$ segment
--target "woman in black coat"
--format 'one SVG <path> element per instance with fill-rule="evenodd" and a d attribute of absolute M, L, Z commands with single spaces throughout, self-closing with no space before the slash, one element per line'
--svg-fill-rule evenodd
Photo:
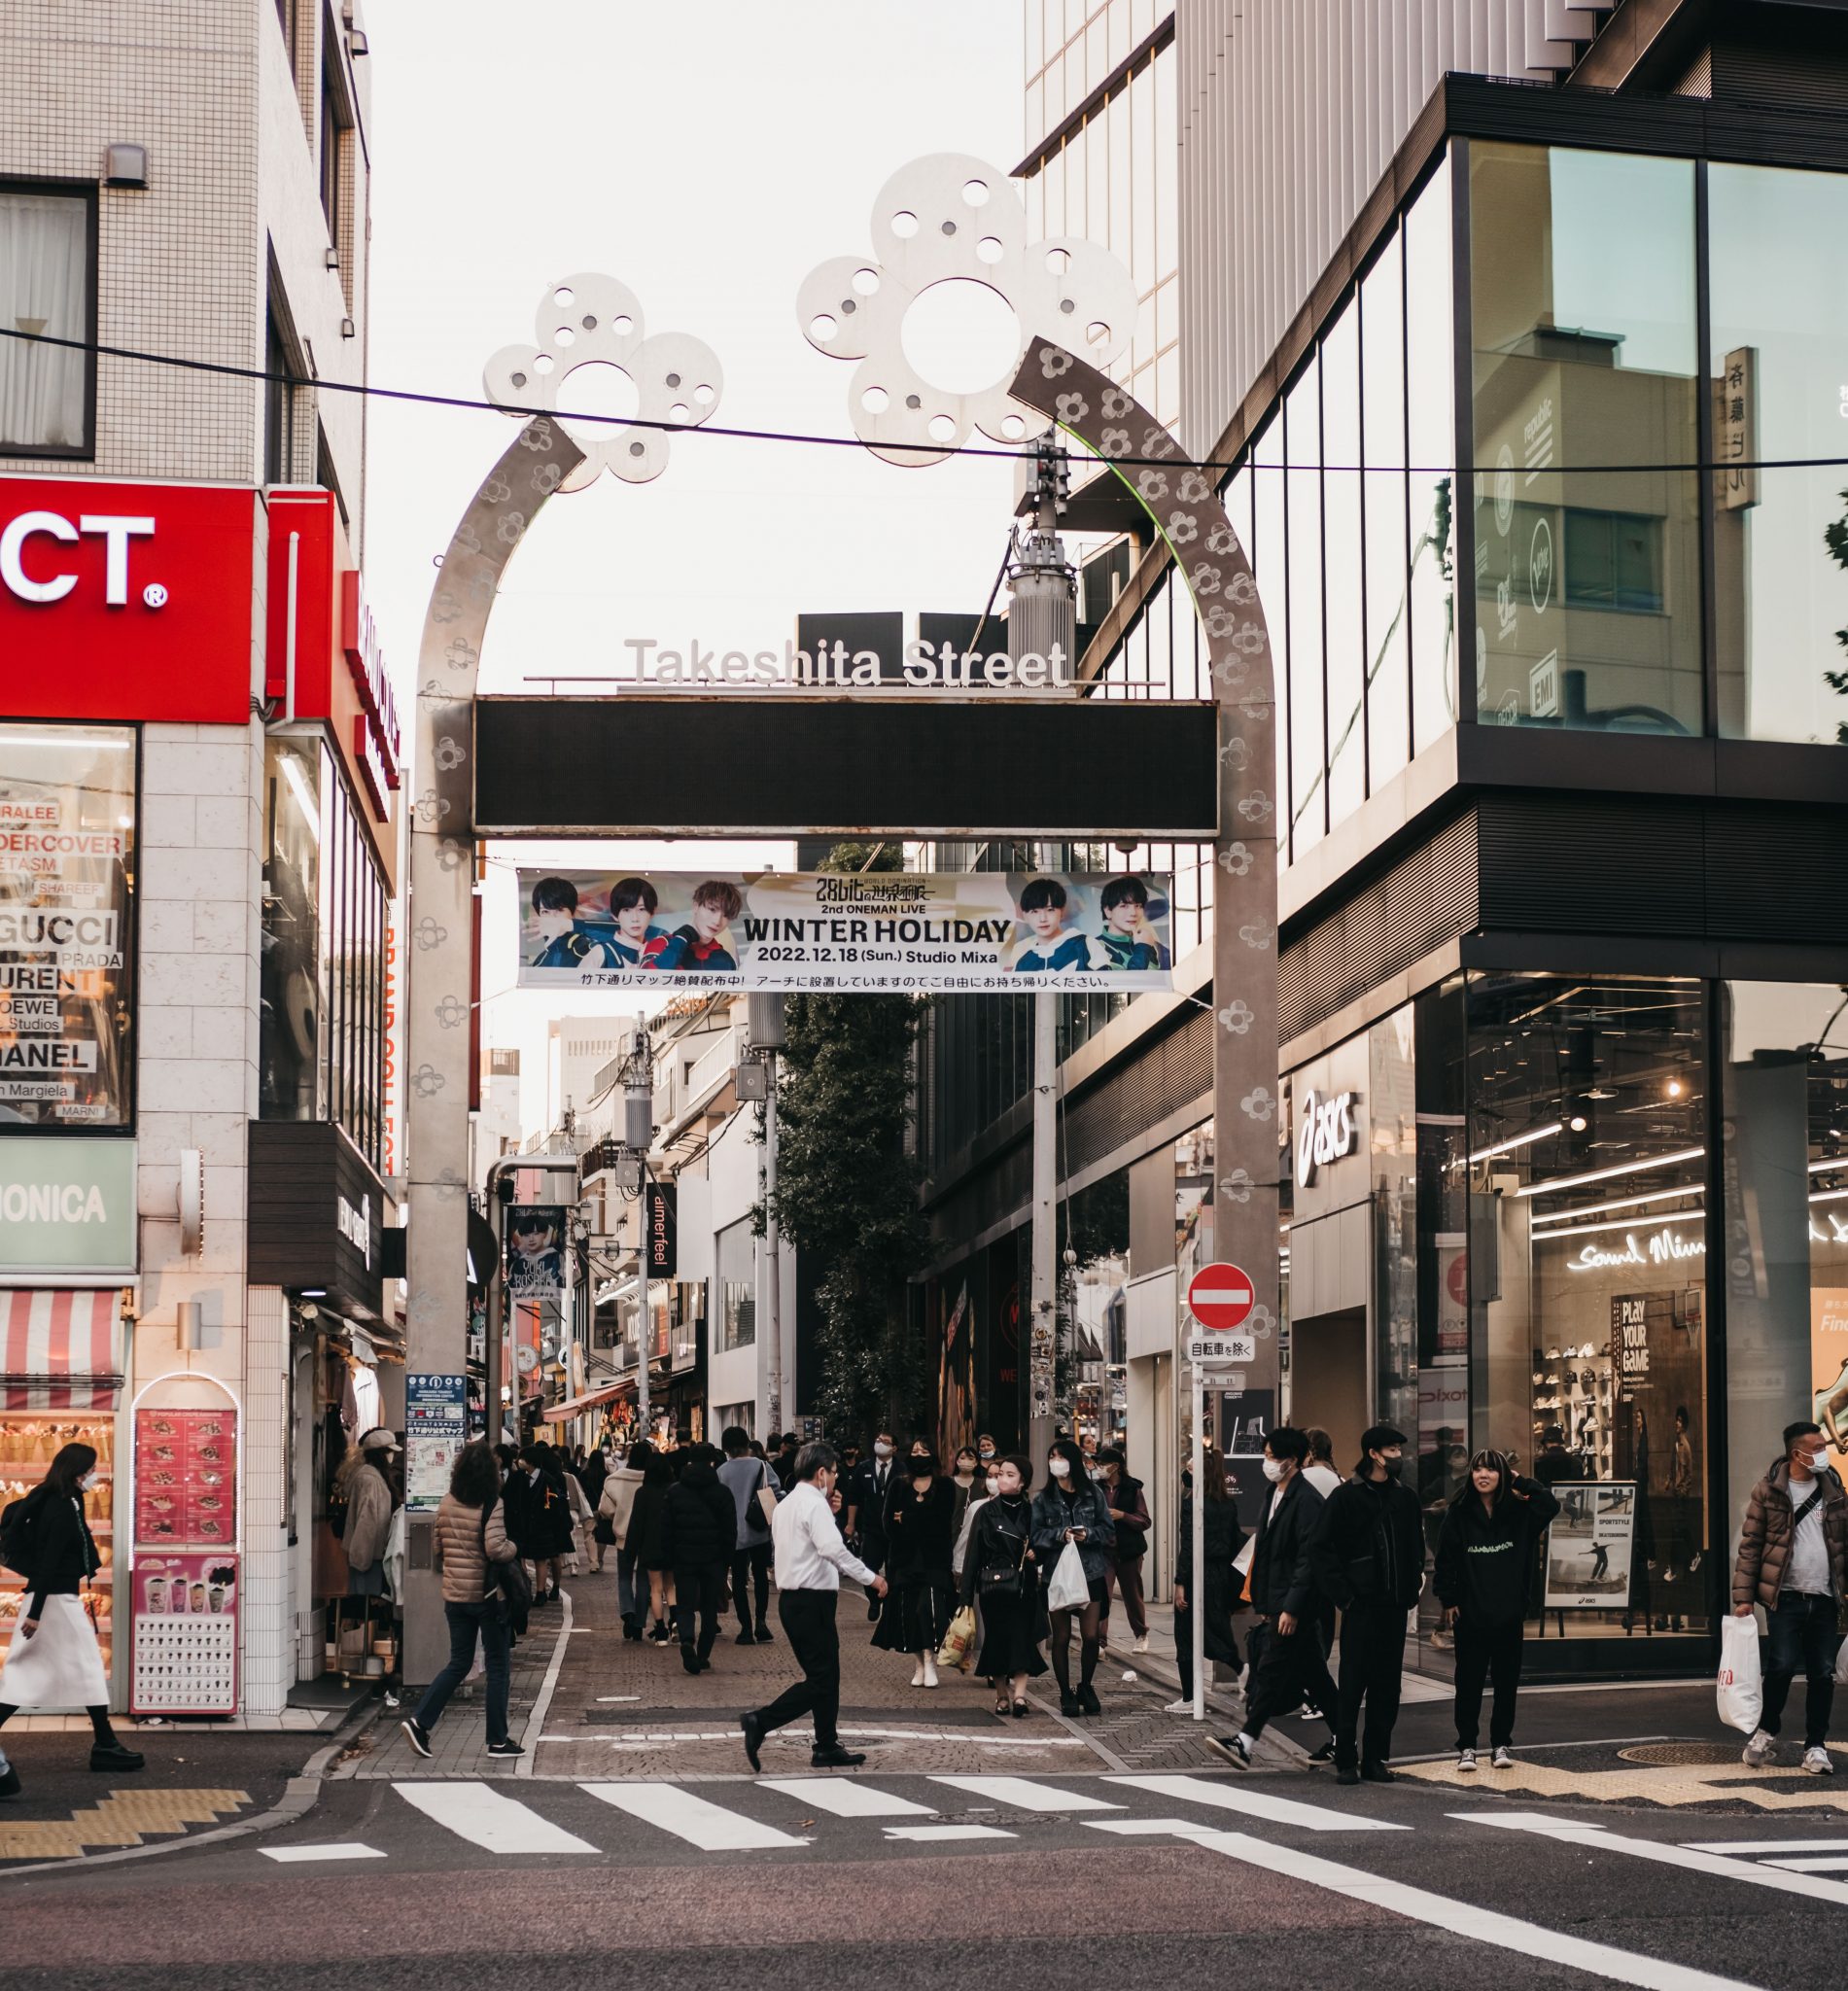
<path fill-rule="evenodd" d="M 526 1483 L 516 1502 L 509 1502 L 507 1519 L 521 1555 L 535 1564 L 535 1605 L 559 1601 L 563 1557 L 575 1550 L 575 1529 L 571 1507 L 551 1447 L 535 1441 L 522 1449 L 520 1475 Z"/>
<path fill-rule="evenodd" d="M 665 1554 L 674 1575 L 678 1625 L 684 1670 L 695 1674 L 710 1667 L 727 1569 L 735 1550 L 739 1515 L 732 1493 L 719 1480 L 716 1468 L 720 1455 L 712 1446 L 691 1447 L 680 1478 L 667 1488 L 664 1505 Z"/>
<path fill-rule="evenodd" d="M 1205 1659 L 1238 1669 L 1242 1663 L 1231 1618 L 1243 1583 L 1233 1565 L 1247 1537 L 1238 1520 L 1233 1482 L 1218 1448 L 1206 1445 L 1202 1452 L 1204 1476 L 1203 1642 Z M 1190 1712 L 1193 1695 L 1193 1559 L 1195 1502 L 1192 1472 L 1182 1474 L 1179 1535 L 1174 1581 L 1174 1633 L 1181 1695 L 1168 1712 Z"/>
<path fill-rule="evenodd" d="M 952 1567 L 957 1491 L 954 1482 L 939 1476 L 933 1455 L 914 1452 L 906 1461 L 903 1480 L 894 1475 L 886 1504 L 887 1558 L 883 1572 L 890 1588 L 872 1643 L 877 1649 L 914 1654 L 917 1661 L 911 1686 L 935 1688 L 938 1684 L 934 1658 L 948 1632 L 954 1589 Z"/>
<path fill-rule="evenodd" d="M 1048 1461 L 1049 1483 L 1032 1504 L 1032 1539 L 1043 1579 L 1048 1585 L 1067 1542 L 1076 1547 L 1088 1587 L 1088 1602 L 1080 1609 L 1049 1610 L 1052 1665 L 1061 1690 L 1061 1712 L 1067 1717 L 1102 1713 L 1092 1680 L 1100 1651 L 1100 1627 L 1115 1531 L 1103 1489 L 1089 1478 L 1082 1450 L 1075 1442 L 1063 1438 L 1053 1441 Z M 1081 1677 L 1075 1693 L 1069 1678 L 1069 1641 L 1074 1620 L 1081 1637 Z"/>
<path fill-rule="evenodd" d="M 993 1465 L 996 1493 L 976 1509 L 963 1559 L 960 1597 L 965 1606 L 979 1606 L 983 1636 L 974 1670 L 998 1684 L 995 1713 L 1027 1717 L 1026 1682 L 1048 1670 L 1038 1645 L 1047 1635 L 1047 1621 L 1031 1533 L 1030 1462 L 1011 1454 Z"/>
<path fill-rule="evenodd" d="M 647 1638 L 656 1643 L 670 1642 L 666 1623 L 672 1573 L 667 1517 L 667 1496 L 675 1482 L 674 1468 L 668 1457 L 657 1451 L 648 1460 L 642 1485 L 635 1493 L 625 1545 L 634 1550 L 637 1569 L 646 1571 L 653 1623 Z"/>

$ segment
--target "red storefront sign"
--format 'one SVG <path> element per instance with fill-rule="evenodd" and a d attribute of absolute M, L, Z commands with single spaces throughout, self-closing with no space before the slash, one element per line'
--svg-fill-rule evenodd
<path fill-rule="evenodd" d="M 250 613 L 254 572 L 255 494 L 249 488 L 105 482 L 86 477 L 43 478 L 0 476 L 0 712 L 14 717 L 243 723 L 249 719 L 252 683 Z"/>

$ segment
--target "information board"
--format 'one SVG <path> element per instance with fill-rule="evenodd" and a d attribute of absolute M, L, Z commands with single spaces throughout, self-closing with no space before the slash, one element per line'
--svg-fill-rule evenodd
<path fill-rule="evenodd" d="M 405 1382 L 406 1510 L 415 1513 L 435 1513 L 447 1489 L 456 1457 L 466 1441 L 466 1378 L 462 1375 L 407 1373 Z"/>
<path fill-rule="evenodd" d="M 232 1714 L 236 1713 L 240 1562 L 235 1554 L 214 1552 L 139 1554 L 132 1578 L 130 1710 L 135 1714 Z"/>

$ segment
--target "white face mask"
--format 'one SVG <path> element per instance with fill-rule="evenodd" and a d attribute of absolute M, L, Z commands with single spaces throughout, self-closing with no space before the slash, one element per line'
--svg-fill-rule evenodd
<path fill-rule="evenodd" d="M 1813 1474 L 1821 1474 L 1829 1469 L 1830 1461 L 1830 1451 L 1826 1449 L 1809 1455 L 1807 1462 Z"/>
<path fill-rule="evenodd" d="M 1049 1471 L 1053 1477 L 1063 1480 L 1068 1477 L 1070 1470 L 1070 1462 L 1063 1457 L 1055 1457 L 1049 1461 Z"/>
<path fill-rule="evenodd" d="M 99 1476 L 95 1471 L 90 1471 L 80 1478 L 79 1486 L 86 1491 L 90 1490 L 97 1484 Z"/>
<path fill-rule="evenodd" d="M 1262 1462 L 1262 1468 L 1266 1479 L 1274 1485 L 1282 1479 L 1284 1468 L 1282 1462 L 1267 1456 Z"/>
<path fill-rule="evenodd" d="M 986 1480 L 986 1488 L 990 1498 L 998 1495 L 999 1485 L 998 1478 L 991 1474 Z"/>
<path fill-rule="evenodd" d="M 893 1448 L 888 1443 L 876 1443 L 873 1449 L 876 1457 L 883 1460 L 890 1457 Z"/>

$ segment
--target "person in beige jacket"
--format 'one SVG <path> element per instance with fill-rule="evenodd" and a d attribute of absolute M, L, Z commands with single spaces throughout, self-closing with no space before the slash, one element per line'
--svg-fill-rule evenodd
<path fill-rule="evenodd" d="M 644 1482 L 646 1466 L 654 1456 L 654 1448 L 645 1440 L 636 1442 L 623 1464 L 612 1469 L 606 1479 L 598 1508 L 599 1518 L 610 1525 L 611 1540 L 617 1551 L 618 1610 L 623 1624 L 625 1641 L 641 1640 L 643 1602 L 636 1594 L 637 1550 L 628 1541 L 629 1523 L 637 1493 Z M 643 1589 L 647 1588 L 644 1571 Z"/>
<path fill-rule="evenodd" d="M 499 1465 L 485 1440 L 466 1445 L 456 1458 L 449 1490 L 440 1503 L 434 1529 L 436 1562 L 440 1570 L 445 1616 L 451 1638 L 450 1659 L 429 1687 L 414 1715 L 401 1725 L 420 1756 L 431 1757 L 430 1734 L 454 1691 L 472 1668 L 478 1635 L 486 1659 L 486 1745 L 489 1756 L 514 1759 L 526 1753 L 507 1733 L 509 1640 L 497 1598 L 486 1593 L 492 1564 L 513 1562 L 518 1551 L 506 1530 Z"/>

